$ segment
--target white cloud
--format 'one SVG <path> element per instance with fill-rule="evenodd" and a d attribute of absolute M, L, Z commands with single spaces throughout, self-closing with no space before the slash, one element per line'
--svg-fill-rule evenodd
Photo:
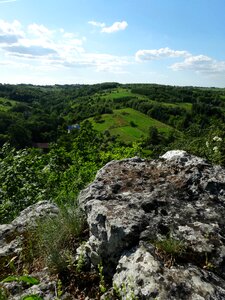
<path fill-rule="evenodd" d="M 177 62 L 170 66 L 171 69 L 175 71 L 186 70 L 192 70 L 197 72 L 206 73 L 221 73 L 225 72 L 225 61 L 218 61 L 204 55 L 198 55 L 196 56 L 191 56 L 187 58 L 182 62 Z"/>
<path fill-rule="evenodd" d="M 22 25 L 16 20 L 11 23 L 7 22 L 3 20 L 0 20 L 0 46 L 11 45 L 16 43 L 20 40 L 19 39 L 24 37 L 24 33 L 22 29 Z"/>
<path fill-rule="evenodd" d="M 39 37 L 43 36 L 47 36 L 50 37 L 52 35 L 53 31 L 51 31 L 43 25 L 39 25 L 35 23 L 28 25 L 28 32 L 33 35 L 35 35 Z"/>
<path fill-rule="evenodd" d="M 0 65 L 4 66 L 8 66 L 13 62 L 9 61 L 0 61 Z"/>
<path fill-rule="evenodd" d="M 167 58 L 188 57 L 191 54 L 187 51 L 173 50 L 167 47 L 165 48 L 156 49 L 146 50 L 140 50 L 136 52 L 135 56 L 137 61 L 144 61 L 161 59 L 166 58 Z"/>
<path fill-rule="evenodd" d="M 0 44 L 13 44 L 17 42 L 18 40 L 18 36 L 12 34 L 10 35 L 0 34 Z"/>
<path fill-rule="evenodd" d="M 0 49 L 9 55 L 17 57 L 22 57 L 31 59 L 38 59 L 45 56 L 49 58 L 55 56 L 59 57 L 63 57 L 66 53 L 70 52 L 83 51 L 82 45 L 84 39 L 75 39 L 73 34 L 60 30 L 50 30 L 43 25 L 35 24 L 31 24 L 26 27 L 28 28 L 23 28 L 20 22 L 14 21 L 11 23 L 0 20 Z"/>
<path fill-rule="evenodd" d="M 10 53 L 14 54 L 17 56 L 21 56 L 25 57 L 28 56 L 32 58 L 36 57 L 52 55 L 53 54 L 57 54 L 57 52 L 53 49 L 49 48 L 45 48 L 41 46 L 38 46 L 32 45 L 25 47 L 27 46 L 17 45 L 19 46 L 13 45 L 11 46 L 3 47 L 3 50 L 5 50 Z"/>
<path fill-rule="evenodd" d="M 63 32 L 63 37 L 70 39 L 72 39 L 76 36 L 74 34 L 69 32 L 65 32 L 64 34 Z"/>
<path fill-rule="evenodd" d="M 11 23 L 7 22 L 3 20 L 0 20 L 0 35 L 13 35 L 19 37 L 23 36 L 23 32 L 21 23 L 16 20 L 15 20 Z"/>
<path fill-rule="evenodd" d="M 123 67 L 129 63 L 128 58 L 101 53 L 90 53 L 85 50 L 83 45 L 86 41 L 86 37 L 78 38 L 75 33 L 67 32 L 61 28 L 57 30 L 51 30 L 43 25 L 35 24 L 31 24 L 24 28 L 18 21 L 10 23 L 0 20 L 0 55 L 4 54 L 8 61 L 14 62 L 15 64 L 21 63 L 29 65 L 29 69 L 31 65 L 37 70 L 41 70 L 46 71 L 52 69 L 69 68 L 73 69 L 82 67 L 91 68 L 96 71 L 123 72 Z"/>
<path fill-rule="evenodd" d="M 136 61 L 142 62 L 143 61 L 149 61 L 174 58 L 172 59 L 183 59 L 183 61 L 176 62 L 168 67 L 174 71 L 191 70 L 198 73 L 212 74 L 219 73 L 225 73 L 225 61 L 218 61 L 208 56 L 200 54 L 201 55 L 194 55 L 189 52 L 185 50 L 174 50 L 167 47 L 165 48 L 145 50 L 138 50 L 135 55 Z"/>
<path fill-rule="evenodd" d="M 124 30 L 127 28 L 128 24 L 126 21 L 116 22 L 115 22 L 110 26 L 107 27 L 105 23 L 94 21 L 90 21 L 87 23 L 95 27 L 100 27 L 101 29 L 102 27 L 101 32 L 107 33 L 111 33 L 119 31 Z"/>
<path fill-rule="evenodd" d="M 128 24 L 126 21 L 121 21 L 123 22 L 117 22 L 113 23 L 110 27 L 103 27 L 101 31 L 105 33 L 111 33 L 116 32 L 121 30 L 125 30 L 127 28 Z"/>
<path fill-rule="evenodd" d="M 82 53 L 78 53 L 75 55 L 69 57 L 68 55 L 65 59 L 63 57 L 53 60 L 49 60 L 45 62 L 45 65 L 48 64 L 52 66 L 64 67 L 72 69 L 82 68 L 91 68 L 98 72 L 102 72 L 102 71 L 106 72 L 115 73 L 123 73 L 123 67 L 131 63 L 128 57 L 121 57 L 113 55 L 101 53 L 92 53 L 84 52 Z"/>
<path fill-rule="evenodd" d="M 98 22 L 94 21 L 89 21 L 88 24 L 89 24 L 96 27 L 101 27 L 101 28 L 105 27 L 105 23 Z"/>
<path fill-rule="evenodd" d="M 85 52 L 83 56 L 82 54 L 81 60 L 83 65 L 95 67 L 97 71 L 106 71 L 113 72 L 117 73 L 122 71 L 122 67 L 129 64 L 129 59 L 125 57 L 121 57 L 113 55 L 107 54 L 86 53 Z"/>
<path fill-rule="evenodd" d="M 4 3 L 17 2 L 17 0 L 0 0 L 0 4 Z"/>

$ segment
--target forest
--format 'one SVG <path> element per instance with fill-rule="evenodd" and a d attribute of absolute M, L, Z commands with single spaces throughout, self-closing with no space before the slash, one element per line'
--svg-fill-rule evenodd
<path fill-rule="evenodd" d="M 92 85 L 64 85 L 44 86 L 0 84 L 0 224 L 10 223 L 23 210 L 30 205 L 42 200 L 48 200 L 57 204 L 62 210 L 62 218 L 74 211 L 71 207 L 77 207 L 76 199 L 80 191 L 93 180 L 98 170 L 110 161 L 137 156 L 148 159 L 157 158 L 168 150 L 179 149 L 202 157 L 215 164 L 225 165 L 225 89 L 213 88 L 167 86 L 154 84 L 122 84 L 111 82 Z M 63 274 L 69 268 L 67 258 L 63 256 L 52 263 L 54 271 Z M 48 241 L 55 238 L 54 234 L 47 232 Z M 56 247 L 61 247 L 60 238 Z M 3 273 L 0 281 L 8 274 Z M 38 244 L 36 237 L 34 242 Z"/>
<path fill-rule="evenodd" d="M 212 162 L 224 165 L 225 161 L 224 139 L 225 131 L 225 89 L 210 88 L 168 86 L 153 84 L 133 84 L 104 83 L 92 85 L 66 85 L 44 86 L 0 84 L 0 184 L 0 224 L 9 221 L 27 206 L 41 199 L 47 199 L 62 203 L 72 201 L 83 187 L 94 178 L 96 171 L 110 160 L 138 155 L 147 158 L 154 158 L 170 149 L 182 149 L 205 158 Z"/>

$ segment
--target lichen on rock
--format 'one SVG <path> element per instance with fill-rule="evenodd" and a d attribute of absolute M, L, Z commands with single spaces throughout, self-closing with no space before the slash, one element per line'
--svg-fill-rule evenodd
<path fill-rule="evenodd" d="M 56 216 L 59 211 L 58 207 L 52 203 L 48 201 L 41 201 L 37 203 L 28 207 L 20 213 L 20 215 L 16 218 L 9 224 L 0 224 L 0 257 L 6 257 L 12 255 L 17 255 L 21 252 L 22 248 L 23 240 L 23 234 L 30 229 L 36 227 L 38 221 L 47 216 Z"/>
<path fill-rule="evenodd" d="M 225 299 L 225 170 L 218 166 L 211 165 L 205 160 L 182 151 L 177 150 L 168 152 L 156 160 L 147 160 L 136 158 L 110 162 L 99 171 L 93 183 L 80 193 L 79 200 L 80 205 L 86 213 L 90 231 L 90 238 L 86 245 L 87 253 L 92 264 L 96 264 L 101 260 L 105 268 L 105 273 L 122 293 L 122 299 L 126 299 L 125 291 L 131 290 L 133 296 L 142 299 Z M 157 249 L 158 241 L 163 245 L 169 239 L 182 242 L 183 248 L 182 253 L 173 253 L 173 248 L 169 254 L 164 248 Z"/>
<path fill-rule="evenodd" d="M 55 217 L 58 215 L 59 209 L 56 205 L 48 201 L 41 201 L 28 207 L 20 213 L 21 214 L 9 224 L 4 224 L 0 225 L 0 266 L 1 270 L 0 275 L 0 280 L 5 279 L 7 272 L 12 273 L 13 269 L 19 269 L 20 263 L 22 266 L 22 260 L 24 248 L 27 241 L 28 233 L 36 228 L 38 224 L 43 218 L 50 217 Z M 57 299 L 55 292 L 57 282 L 50 279 L 46 271 L 42 272 L 37 272 L 37 274 L 29 274 L 32 276 L 36 276 L 40 280 L 39 284 L 32 286 L 27 285 L 17 281 L 2 283 L 0 287 L 7 291 L 7 299 L 18 300 L 22 299 L 27 295 L 40 295 L 44 300 Z"/>
<path fill-rule="evenodd" d="M 78 201 L 81 208 L 86 214 L 90 235 L 87 242 L 77 249 L 77 256 L 81 255 L 84 263 L 98 268 L 99 263 L 103 265 L 105 279 L 112 283 L 112 288 L 102 295 L 101 299 L 135 299 L 184 300 L 225 299 L 225 171 L 222 167 L 211 165 L 203 159 L 189 154 L 184 151 L 176 150 L 168 152 L 158 159 L 154 160 L 145 160 L 138 157 L 110 162 L 98 172 L 94 181 L 80 193 Z M 48 202 L 42 202 L 28 208 L 16 219 L 10 224 L 0 226 L 0 259 L 13 257 L 20 254 L 25 230 L 35 225 L 35 220 L 50 214 L 57 215 L 59 208 Z M 53 288 L 56 282 L 52 282 L 47 277 L 41 281 L 41 285 L 32 288 L 45 299 L 50 299 L 54 293 Z M 13 299 L 29 292 L 24 290 L 22 294 L 15 294 Z"/>

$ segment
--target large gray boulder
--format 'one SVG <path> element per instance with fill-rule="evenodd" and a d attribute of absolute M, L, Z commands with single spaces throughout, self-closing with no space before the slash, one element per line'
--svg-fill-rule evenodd
<path fill-rule="evenodd" d="M 183 151 L 170 151 L 157 160 L 150 161 L 136 158 L 110 162 L 99 171 L 94 182 L 80 193 L 79 202 L 86 214 L 90 230 L 90 238 L 86 245 L 86 254 L 92 264 L 96 265 L 101 261 L 105 269 L 105 275 L 112 279 L 114 288 L 122 299 L 225 299 L 225 170 L 219 166 L 212 166 L 202 159 L 188 154 Z"/>

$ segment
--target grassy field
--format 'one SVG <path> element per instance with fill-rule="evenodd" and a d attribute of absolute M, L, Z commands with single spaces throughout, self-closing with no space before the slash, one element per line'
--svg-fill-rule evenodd
<path fill-rule="evenodd" d="M 113 99 L 123 98 L 124 97 L 131 96 L 135 97 L 137 95 L 130 93 L 132 92 L 128 89 L 122 88 L 118 88 L 116 89 L 112 89 L 110 93 L 106 92 L 101 95 L 102 98 Z"/>
<path fill-rule="evenodd" d="M 148 98 L 147 96 L 134 93 L 131 92 L 131 90 L 124 88 L 119 87 L 119 88 L 114 89 L 109 92 L 105 92 L 101 94 L 99 93 L 95 94 L 95 98 L 99 97 L 102 99 L 108 100 L 112 100 L 124 98 L 129 97 L 138 99 L 142 101 L 145 100 L 150 103 L 158 103 L 163 106 L 170 107 L 179 107 L 183 108 L 188 111 L 190 111 L 192 107 L 192 104 L 190 103 L 175 103 L 161 102 L 157 102 Z"/>
<path fill-rule="evenodd" d="M 145 115 L 133 109 L 129 108 L 114 110 L 112 114 L 104 114 L 101 118 L 102 122 L 98 123 L 94 121 L 94 118 L 89 118 L 96 130 L 103 132 L 107 130 L 109 131 L 111 135 L 115 135 L 120 137 L 123 141 L 128 142 L 132 142 L 137 140 L 148 135 L 149 127 L 154 126 L 161 132 L 168 134 L 173 129 L 169 126 L 156 120 Z"/>
<path fill-rule="evenodd" d="M 0 111 L 7 111 L 11 108 L 17 103 L 16 101 L 3 98 L 0 97 Z"/>

